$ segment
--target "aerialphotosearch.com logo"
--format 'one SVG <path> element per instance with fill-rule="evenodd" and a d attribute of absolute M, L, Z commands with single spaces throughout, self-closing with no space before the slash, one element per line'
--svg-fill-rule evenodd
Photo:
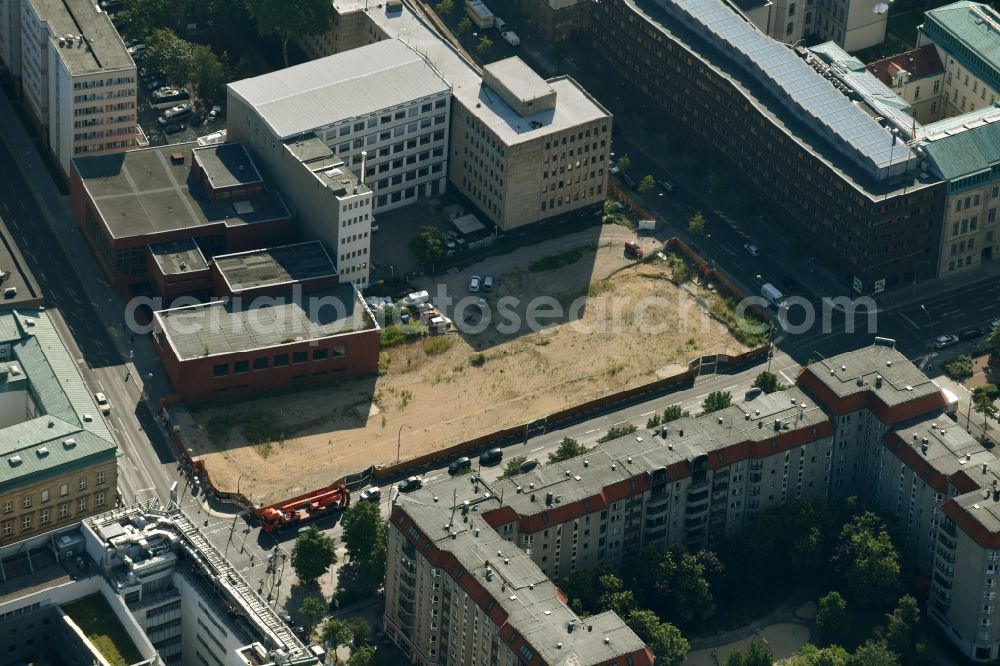
<path fill-rule="evenodd" d="M 565 324 L 582 333 L 635 333 L 655 335 L 674 330 L 706 332 L 721 324 L 691 305 L 690 297 L 679 290 L 674 297 L 653 294 L 636 299 L 611 295 L 585 296 L 562 300 L 546 294 L 524 299 L 509 294 L 490 301 L 482 295 L 451 296 L 443 283 L 429 300 L 435 311 L 450 319 L 457 332 L 474 336 L 492 329 L 504 337 L 542 331 Z M 315 337 L 308 334 L 332 322 L 359 315 L 361 300 L 347 302 L 327 292 L 304 294 L 300 285 L 294 285 L 288 297 L 263 295 L 250 298 L 234 297 L 205 303 L 191 297 L 181 297 L 170 301 L 168 315 L 172 334 L 194 334 L 202 332 L 235 333 L 247 330 L 262 337 L 277 332 L 289 337 Z M 766 335 L 774 321 L 777 331 L 790 335 L 839 332 L 841 322 L 845 333 L 877 333 L 878 309 L 872 297 L 823 297 L 819 305 L 801 296 L 787 297 L 775 312 L 773 304 L 760 296 L 747 296 L 734 305 L 735 319 L 747 335 Z M 133 297 L 126 306 L 125 325 L 134 334 L 149 334 L 155 325 L 138 320 L 137 313 L 162 310 L 166 304 L 161 297 Z M 403 314 L 408 312 L 411 322 L 420 315 L 405 307 L 373 308 L 372 315 L 380 327 L 403 324 Z M 868 330 L 857 330 L 859 316 Z M 759 316 L 766 310 L 771 316 Z"/>

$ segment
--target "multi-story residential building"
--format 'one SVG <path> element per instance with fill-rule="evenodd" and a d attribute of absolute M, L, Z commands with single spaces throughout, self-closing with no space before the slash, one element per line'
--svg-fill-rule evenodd
<path fill-rule="evenodd" d="M 77 365 L 44 311 L 29 309 L 0 312 L 3 332 L 0 341 L 0 450 L 4 463 L 0 471 L 0 546 L 52 530 L 115 506 L 117 499 L 117 446 L 107 423 L 84 382 Z"/>
<path fill-rule="evenodd" d="M 566 604 L 566 598 L 537 566 L 531 556 L 481 518 L 482 512 L 497 509 L 499 497 L 462 478 L 435 485 L 434 491 L 425 490 L 398 498 L 389 520 L 384 622 L 387 635 L 398 645 L 411 664 L 460 666 L 487 663 L 503 666 L 574 664 L 578 666 L 610 666 L 614 664 L 651 665 L 654 657 L 632 630 L 612 611 L 580 619 Z"/>
<path fill-rule="evenodd" d="M 596 51 L 606 56 L 626 83 L 651 98 L 665 118 L 692 142 L 691 150 L 726 165 L 732 179 L 761 198 L 776 226 L 809 246 L 824 247 L 825 260 L 847 288 L 868 295 L 900 288 L 936 274 L 945 189 L 940 179 L 919 177 L 919 158 L 910 145 L 914 120 L 874 94 L 855 101 L 820 60 L 800 57 L 795 51 L 767 37 L 721 0 L 687 0 L 640 7 L 631 0 L 608 0 L 593 7 L 599 16 L 592 31 Z M 933 262 L 933 271 L 924 268 L 925 261 Z"/>
<path fill-rule="evenodd" d="M 43 138 L 65 175 L 69 175 L 71 160 L 77 156 L 122 152 L 136 146 L 136 67 L 111 21 L 93 0 L 9 0 L 0 11 L 0 55 L 17 81 L 25 106 L 40 128 Z"/>
<path fill-rule="evenodd" d="M 605 108 L 568 76 L 543 80 L 516 57 L 480 69 L 425 20 L 406 6 L 389 11 L 361 0 L 351 0 L 335 6 L 338 17 L 330 33 L 304 39 L 302 45 L 308 54 L 316 59 L 355 45 L 387 40 L 401 40 L 423 56 L 451 87 L 450 141 L 446 147 L 449 182 L 502 231 L 600 204 L 606 197 L 612 118 Z"/>
<path fill-rule="evenodd" d="M 944 109 L 943 95 L 945 78 L 943 66 L 936 46 L 930 44 L 867 64 L 867 69 L 896 94 L 911 106 L 914 119 L 920 124 L 928 124 L 941 119 Z"/>
<path fill-rule="evenodd" d="M 938 276 L 948 276 L 960 271 L 976 268 L 995 259 L 1000 252 L 1000 225 L 997 217 L 1000 204 L 1000 153 L 994 149 L 1000 139 L 1000 108 L 988 107 L 980 111 L 926 125 L 922 128 L 920 144 L 926 152 L 929 165 L 939 176 L 948 181 L 948 189 L 938 268 Z"/>
<path fill-rule="evenodd" d="M 141 666 L 209 665 L 214 666 L 318 666 L 326 650 L 305 646 L 245 579 L 205 537 L 187 516 L 173 507 L 163 508 L 154 502 L 135 507 L 104 511 L 48 535 L 34 536 L 0 549 L 0 561 L 4 561 L 4 584 L 0 592 L 0 612 L 5 630 L 0 638 L 0 649 L 7 663 L 62 663 L 72 666 L 119 663 Z M 90 641 L 87 630 L 99 622 L 103 641 Z"/>
<path fill-rule="evenodd" d="M 307 136 L 318 138 L 374 192 L 374 211 L 388 210 L 443 193 L 445 187 L 451 92 L 449 84 L 421 54 L 398 39 L 390 39 L 254 78 L 231 83 L 228 87 L 228 129 L 230 138 L 244 143 L 277 180 L 282 146 Z"/>
<path fill-rule="evenodd" d="M 954 3 L 925 12 L 925 20 L 918 30 L 918 47 L 932 44 L 936 48 L 945 73 L 941 102 L 941 119 L 983 109 L 996 103 L 1000 91 L 1000 58 L 996 55 L 1000 48 L 1000 13 L 985 4 L 961 0 Z"/>
<path fill-rule="evenodd" d="M 463 573 L 479 585 L 495 576 L 503 594 L 516 578 L 499 574 L 507 562 L 518 563 L 526 556 L 550 578 L 617 561 L 651 543 L 704 547 L 749 530 L 766 508 L 808 499 L 837 505 L 850 495 L 894 518 L 903 549 L 932 580 L 930 614 L 968 657 L 982 663 L 998 657 L 1000 634 L 993 630 L 1000 559 L 1000 485 L 995 456 L 952 421 L 956 399 L 938 387 L 901 354 L 889 347 L 873 346 L 810 365 L 800 373 L 795 387 L 768 395 L 747 396 L 727 408 L 703 417 L 678 419 L 646 437 L 627 436 L 601 445 L 583 455 L 488 485 L 474 483 L 466 501 L 469 482 L 457 483 L 458 501 L 453 501 L 453 485 L 437 485 L 397 499 L 392 519 L 386 616 L 389 631 L 426 661 L 432 648 L 449 664 L 457 631 L 444 624 L 455 601 L 444 591 L 455 586 L 446 576 L 451 569 Z M 439 554 L 460 550 L 478 554 L 477 574 L 458 552 L 458 569 Z M 410 620 L 440 606 L 440 623 L 419 627 Z M 458 579 L 460 589 L 489 606 L 490 595 L 476 595 Z M 510 593 L 520 601 L 520 589 Z"/>

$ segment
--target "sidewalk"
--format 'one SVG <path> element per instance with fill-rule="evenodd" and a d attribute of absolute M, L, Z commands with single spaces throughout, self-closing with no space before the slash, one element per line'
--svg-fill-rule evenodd
<path fill-rule="evenodd" d="M 101 323 L 107 329 L 123 363 L 129 358 L 130 338 L 123 326 L 126 299 L 109 285 L 77 226 L 71 210 L 68 197 L 61 194 L 43 163 L 37 147 L 28 134 L 6 95 L 0 94 L 0 126 L 4 129 L 0 136 L 15 158 L 19 160 L 28 185 L 44 216 L 73 267 L 82 288 L 95 308 Z M 160 367 L 149 336 L 138 336 L 135 340 L 132 362 L 137 371 L 132 377 L 140 391 L 147 391 L 152 413 L 157 414 L 160 399 L 173 393 L 172 386 Z M 58 308 L 60 304 L 46 300 L 46 306 Z"/>

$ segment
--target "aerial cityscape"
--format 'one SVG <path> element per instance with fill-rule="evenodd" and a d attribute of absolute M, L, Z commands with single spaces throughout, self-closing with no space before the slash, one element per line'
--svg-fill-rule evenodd
<path fill-rule="evenodd" d="M 905 0 L 0 0 L 0 666 L 953 666 L 1000 663 L 1000 10 L 982 2 Z"/>

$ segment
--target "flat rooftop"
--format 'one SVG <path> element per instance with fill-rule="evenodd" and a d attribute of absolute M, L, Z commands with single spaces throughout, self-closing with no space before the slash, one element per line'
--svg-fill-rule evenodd
<path fill-rule="evenodd" d="M 154 314 L 157 327 L 182 361 L 218 354 L 226 354 L 274 347 L 292 342 L 322 339 L 376 328 L 373 318 L 353 285 L 340 285 L 333 288 L 303 295 L 300 299 L 269 300 L 264 307 L 234 299 L 159 311 Z"/>
<path fill-rule="evenodd" d="M 41 18 L 47 21 L 53 34 L 49 39 L 67 68 L 74 76 L 100 72 L 135 68 L 135 63 L 127 51 L 118 32 L 106 14 L 98 8 L 94 0 L 29 0 Z M 67 35 L 72 35 L 72 42 L 58 43 Z M 84 45 L 79 40 L 79 35 L 83 35 Z"/>
<path fill-rule="evenodd" d="M 285 284 L 338 275 L 336 266 L 319 240 L 214 257 L 215 264 L 233 292 L 266 286 Z"/>
<path fill-rule="evenodd" d="M 580 666 L 607 663 L 624 654 L 644 650 L 644 642 L 612 611 L 581 619 L 559 599 L 557 588 L 528 556 L 514 544 L 504 539 L 476 514 L 499 506 L 496 498 L 483 502 L 483 488 L 477 494 L 466 476 L 433 484 L 432 488 L 401 495 L 396 500 L 397 505 L 439 549 L 453 554 L 466 572 L 485 588 L 495 602 L 508 616 L 507 623 L 528 641 L 545 663 L 572 663 Z M 470 514 L 468 523 L 461 519 L 459 510 L 450 529 L 443 529 L 452 519 L 451 499 L 457 495 L 458 508 L 466 501 L 477 508 Z M 578 624 L 578 630 L 571 633 L 568 629 L 571 622 Z"/>
<path fill-rule="evenodd" d="M 842 398 L 864 392 L 872 392 L 885 404 L 890 407 L 915 400 L 935 393 L 940 394 L 940 389 L 927 376 L 902 354 L 893 348 L 879 345 L 872 345 L 811 364 L 805 369 L 837 396 Z M 882 378 L 881 386 L 876 385 L 878 376 Z M 863 383 L 857 384 L 860 376 Z"/>
<path fill-rule="evenodd" d="M 192 238 L 149 245 L 149 250 L 162 275 L 172 275 L 208 270 L 208 263 L 196 241 Z"/>
<path fill-rule="evenodd" d="M 446 92 L 449 87 L 448 82 L 416 51 L 402 41 L 389 39 L 270 73 L 228 84 L 229 90 L 256 110 L 275 135 L 282 139 L 341 121 L 368 115 L 374 111 L 390 108 Z"/>
<path fill-rule="evenodd" d="M 510 145 L 535 140 L 550 134 L 561 132 L 585 122 L 605 118 L 610 119 L 611 115 L 603 106 L 573 79 L 565 76 L 547 80 L 557 95 L 555 108 L 535 115 L 526 117 L 519 114 L 484 85 L 481 71 L 405 5 L 399 10 L 387 14 L 385 7 L 360 0 L 345 0 L 336 4 L 339 13 L 364 12 L 388 38 L 400 39 L 422 54 L 451 86 L 453 98 L 493 131 L 505 145 Z"/>
<path fill-rule="evenodd" d="M 291 214 L 280 195 L 273 191 L 266 191 L 250 200 L 234 200 L 214 202 L 208 199 L 198 179 L 191 169 L 191 150 L 199 145 L 196 142 L 73 159 L 73 166 L 80 175 L 85 188 L 97 207 L 112 237 L 116 239 L 129 238 L 219 224 L 229 227 L 291 218 Z"/>
<path fill-rule="evenodd" d="M 224 143 L 195 148 L 193 154 L 195 160 L 205 172 L 211 186 L 215 189 L 245 185 L 263 182 L 263 178 L 243 145 L 236 143 Z"/>

